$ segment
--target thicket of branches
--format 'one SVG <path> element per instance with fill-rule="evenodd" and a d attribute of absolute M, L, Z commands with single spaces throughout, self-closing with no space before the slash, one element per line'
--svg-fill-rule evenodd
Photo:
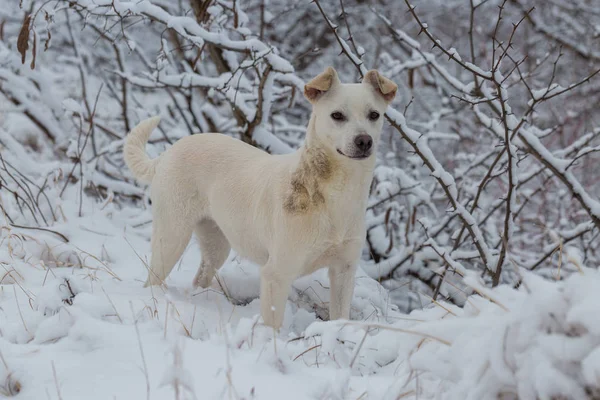
<path fill-rule="evenodd" d="M 153 139 L 150 151 L 157 154 L 180 137 L 199 132 L 222 132 L 276 154 L 291 151 L 302 143 L 310 105 L 301 97 L 303 82 L 333 64 L 345 81 L 358 81 L 368 68 L 376 68 L 400 85 L 399 97 L 386 114 L 387 120 L 371 194 L 363 269 L 393 290 L 395 300 L 405 311 L 441 297 L 460 304 L 464 299 L 459 278 L 468 270 L 479 271 L 489 284 L 519 284 L 519 267 L 557 279 L 583 266 L 597 267 L 600 218 L 598 174 L 600 77 L 600 4 L 591 0 L 516 0 L 390 1 L 289 2 L 281 0 L 221 1 L 24 0 L 0 9 L 0 94 L 3 119 L 0 123 L 0 175 L 2 211 L 8 226 L 48 229 L 63 218 L 60 207 L 69 195 L 81 206 L 84 195 L 124 207 L 144 201 L 143 189 L 135 185 L 123 163 L 121 148 L 126 132 L 142 118 L 161 114 L 160 138 Z M 35 167 L 41 163 L 51 168 L 48 172 Z"/>

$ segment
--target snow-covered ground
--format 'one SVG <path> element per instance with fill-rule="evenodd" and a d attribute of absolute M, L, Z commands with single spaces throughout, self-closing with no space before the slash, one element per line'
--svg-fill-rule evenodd
<path fill-rule="evenodd" d="M 535 9 L 514 36 L 510 33 L 526 11 L 520 1 L 416 1 L 420 27 L 409 11 L 409 1 L 360 1 L 330 2 L 251 1 L 93 0 L 9 0 L 0 6 L 0 399 L 51 400 L 312 399 L 316 400 L 479 399 L 559 400 L 600 399 L 600 280 L 598 248 L 600 129 L 597 122 L 598 77 L 597 72 L 600 1 L 572 0 L 568 2 L 530 1 Z M 147 150 L 154 157 L 179 138 L 198 132 L 217 131 L 237 138 L 249 136 L 261 147 L 279 153 L 301 146 L 311 107 L 301 96 L 304 82 L 334 64 L 345 82 L 359 81 L 355 64 L 376 68 L 400 85 L 397 101 L 386 115 L 395 126 L 386 128 L 367 213 L 368 241 L 353 297 L 351 321 L 328 321 L 329 284 L 325 270 L 296 281 L 288 302 L 283 329 L 278 333 L 261 325 L 258 268 L 232 254 L 209 290 L 192 289 L 191 283 L 202 256 L 193 240 L 163 288 L 142 288 L 150 255 L 151 212 L 146 189 L 135 184 L 122 161 L 123 136 L 140 120 L 159 114 L 162 122 Z M 517 288 L 480 283 L 479 273 L 504 259 L 500 282 L 520 283 Z M 430 298 L 446 265 L 450 265 L 438 292 L 452 304 Z M 568 87 L 569 93 L 544 107 L 542 100 L 560 92 Z M 191 5 L 211 5 L 201 17 Z M 499 42 L 512 50 L 498 58 Z M 514 140 L 505 143 L 506 128 L 512 130 Z M 506 15 L 500 28 L 499 4 Z M 327 26 L 338 25 L 338 38 Z M 560 65 L 558 49 L 566 51 Z"/>
<path fill-rule="evenodd" d="M 168 281 L 168 289 L 143 288 L 149 254 L 150 212 L 130 207 L 119 209 L 112 204 L 85 204 L 85 216 L 77 217 L 78 204 L 62 203 L 67 222 L 52 228 L 71 239 L 67 244 L 55 233 L 14 228 L 2 230 L 0 257 L 0 395 L 20 399 L 397 399 L 401 398 L 496 399 L 573 399 L 598 398 L 600 386 L 600 318 L 597 293 L 600 286 L 600 272 L 586 269 L 560 282 L 547 281 L 527 272 L 518 290 L 504 286 L 491 290 L 479 287 L 475 276 L 465 280 L 474 290 L 463 308 L 438 302 L 405 316 L 389 304 L 386 290 L 360 270 L 353 304 L 352 321 L 324 322 L 317 316 L 326 317 L 328 295 L 326 274 L 323 270 L 297 281 L 287 306 L 284 327 L 278 334 L 260 324 L 257 268 L 232 255 L 209 290 L 192 290 L 191 282 L 201 256 L 193 240 Z"/>

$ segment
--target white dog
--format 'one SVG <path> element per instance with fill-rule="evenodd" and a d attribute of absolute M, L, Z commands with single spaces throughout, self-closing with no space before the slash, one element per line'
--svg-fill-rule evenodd
<path fill-rule="evenodd" d="M 153 211 L 152 254 L 149 275 L 145 286 L 159 284 L 169 275 L 195 231 L 201 249 L 202 261 L 194 281 L 195 286 L 208 287 L 218 269 L 223 265 L 232 248 L 242 256 L 262 266 L 260 289 L 261 315 L 265 324 L 277 328 L 281 326 L 287 299 L 293 280 L 323 267 L 329 267 L 331 297 L 329 310 L 331 319 L 348 319 L 354 287 L 355 272 L 365 238 L 365 215 L 369 189 L 375 164 L 375 149 L 381 134 L 384 113 L 397 92 L 397 85 L 374 70 L 367 72 L 361 84 L 341 84 L 335 70 L 331 67 L 305 85 L 304 95 L 314 105 L 304 145 L 294 153 L 285 155 L 272 155 L 223 134 L 197 134 L 183 138 L 156 159 L 150 159 L 145 152 L 144 147 L 152 131 L 159 123 L 158 116 L 142 122 L 131 131 L 124 147 L 125 161 L 136 178 L 150 183 Z"/>

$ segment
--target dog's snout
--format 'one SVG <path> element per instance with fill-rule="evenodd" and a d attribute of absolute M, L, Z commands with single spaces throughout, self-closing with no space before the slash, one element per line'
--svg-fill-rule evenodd
<path fill-rule="evenodd" d="M 370 150 L 373 144 L 373 140 L 371 136 L 367 134 L 359 134 L 361 135 L 357 135 L 354 139 L 354 142 L 358 149 L 359 149 L 364 152 L 366 152 Z"/>

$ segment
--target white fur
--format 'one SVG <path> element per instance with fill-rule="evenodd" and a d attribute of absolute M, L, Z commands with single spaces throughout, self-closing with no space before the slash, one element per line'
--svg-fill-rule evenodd
<path fill-rule="evenodd" d="M 374 148 L 368 157 L 359 160 L 349 158 L 357 152 L 352 140 L 359 134 L 368 134 L 373 138 L 375 147 L 380 135 L 384 113 L 395 85 L 371 70 L 371 77 L 384 79 L 388 87 L 377 86 L 377 79 L 367 79 L 361 84 L 341 84 L 334 70 L 330 68 L 306 85 L 305 94 L 313 104 L 313 111 L 308 128 L 305 146 L 294 153 L 286 155 L 271 155 L 228 136 L 212 133 L 192 135 L 180 140 L 158 158 L 150 160 L 143 150 L 151 132 L 158 124 L 158 117 L 142 121 L 128 136 L 124 151 L 126 163 L 137 178 L 151 183 L 153 211 L 152 256 L 147 285 L 159 284 L 168 276 L 195 231 L 202 253 L 202 261 L 194 281 L 195 286 L 207 287 L 228 256 L 231 246 L 243 257 L 261 265 L 261 313 L 264 323 L 277 329 L 281 326 L 285 304 L 293 279 L 328 266 L 331 283 L 330 319 L 349 318 L 350 304 L 353 292 L 355 272 L 365 237 L 364 217 L 375 160 Z M 340 124 L 329 116 L 335 111 L 343 112 L 348 119 Z M 377 121 L 370 121 L 367 114 L 375 110 L 381 115 Z"/>

